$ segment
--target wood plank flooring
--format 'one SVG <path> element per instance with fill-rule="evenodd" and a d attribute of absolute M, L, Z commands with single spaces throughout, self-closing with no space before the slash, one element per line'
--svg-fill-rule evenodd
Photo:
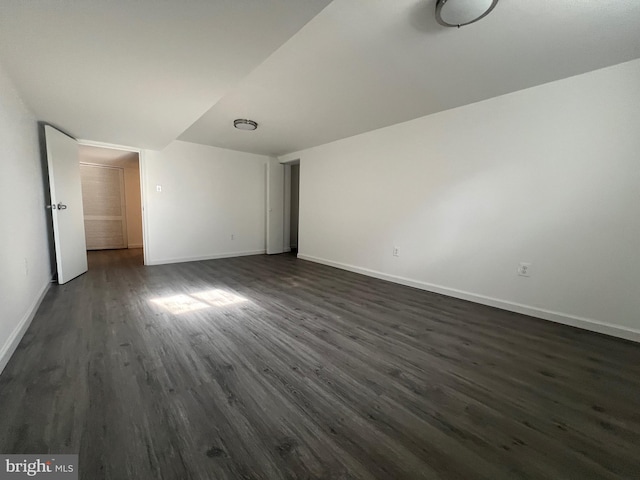
<path fill-rule="evenodd" d="M 373 279 L 296 259 L 290 255 L 245 257 L 144 268 L 139 250 L 90 252 L 90 272 L 66 285 L 52 287 L 24 339 L 0 379 L 0 453 L 80 453 L 80 479 L 166 479 L 603 479 L 640 478 L 640 345 Z"/>

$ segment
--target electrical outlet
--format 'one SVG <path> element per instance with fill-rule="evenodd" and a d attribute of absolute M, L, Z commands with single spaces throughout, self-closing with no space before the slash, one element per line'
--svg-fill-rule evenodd
<path fill-rule="evenodd" d="M 235 234 L 231 234 L 231 240 L 234 240 L 235 238 Z"/>
<path fill-rule="evenodd" d="M 517 273 L 519 276 L 530 277 L 531 275 L 531 267 L 532 267 L 531 263 L 521 262 L 520 262 L 517 269 Z"/>
<path fill-rule="evenodd" d="M 399 257 L 399 248 L 394 246 L 393 249 L 393 256 L 398 257 Z"/>

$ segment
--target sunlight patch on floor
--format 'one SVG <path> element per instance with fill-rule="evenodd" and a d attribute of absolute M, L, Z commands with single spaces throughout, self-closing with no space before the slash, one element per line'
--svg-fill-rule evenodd
<path fill-rule="evenodd" d="M 207 291 L 192 294 L 192 296 L 213 306 L 220 307 L 230 305 L 247 301 L 247 299 L 222 289 L 215 289 Z"/>
<path fill-rule="evenodd" d="M 160 306 L 173 314 L 180 314 L 204 309 L 214 307 L 223 307 L 247 301 L 247 299 L 232 293 L 223 289 L 214 289 L 188 294 L 181 294 L 151 299 L 150 301 L 155 304 Z"/>

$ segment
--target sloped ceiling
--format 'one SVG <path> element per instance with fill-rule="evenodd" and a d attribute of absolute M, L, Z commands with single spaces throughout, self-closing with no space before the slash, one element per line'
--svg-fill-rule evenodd
<path fill-rule="evenodd" d="M 332 2 L 304 0 L 114 1 L 82 0 L 55 2 L 40 0 L 3 0 L 0 9 L 0 60 L 38 117 L 61 127 L 80 138 L 158 150 L 174 139 L 263 154 L 279 155 L 640 57 L 640 0 L 501 0 L 493 13 L 480 22 L 460 29 L 442 27 L 434 21 L 435 0 L 336 0 Z M 261 125 L 255 133 L 233 129 L 234 118 L 251 118 Z"/>
<path fill-rule="evenodd" d="M 442 27 L 434 20 L 435 0 L 370 0 L 366 1 L 336 0 L 218 102 L 179 138 L 188 141 L 253 152 L 280 155 L 460 106 L 640 57 L 640 0 L 501 0 L 494 11 L 482 21 L 459 29 Z M 256 132 L 232 131 L 230 122 L 239 115 L 249 117 L 261 124 Z"/>
<path fill-rule="evenodd" d="M 330 0 L 170 0 L 1 0 L 0 5 L 0 61 L 29 106 L 40 120 L 52 123 L 78 138 L 145 148 L 161 149 L 172 141 L 328 4 Z"/>

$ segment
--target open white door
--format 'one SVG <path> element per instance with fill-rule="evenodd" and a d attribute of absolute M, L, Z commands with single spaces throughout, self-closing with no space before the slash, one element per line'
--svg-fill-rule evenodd
<path fill-rule="evenodd" d="M 50 126 L 45 125 L 45 134 L 53 224 L 58 283 L 63 284 L 88 271 L 84 224 L 80 170 L 77 141 L 72 138 Z"/>
<path fill-rule="evenodd" d="M 284 252 L 284 166 L 278 162 L 276 158 L 270 158 L 267 167 L 267 235 L 266 250 L 267 254 L 278 254 Z"/>

